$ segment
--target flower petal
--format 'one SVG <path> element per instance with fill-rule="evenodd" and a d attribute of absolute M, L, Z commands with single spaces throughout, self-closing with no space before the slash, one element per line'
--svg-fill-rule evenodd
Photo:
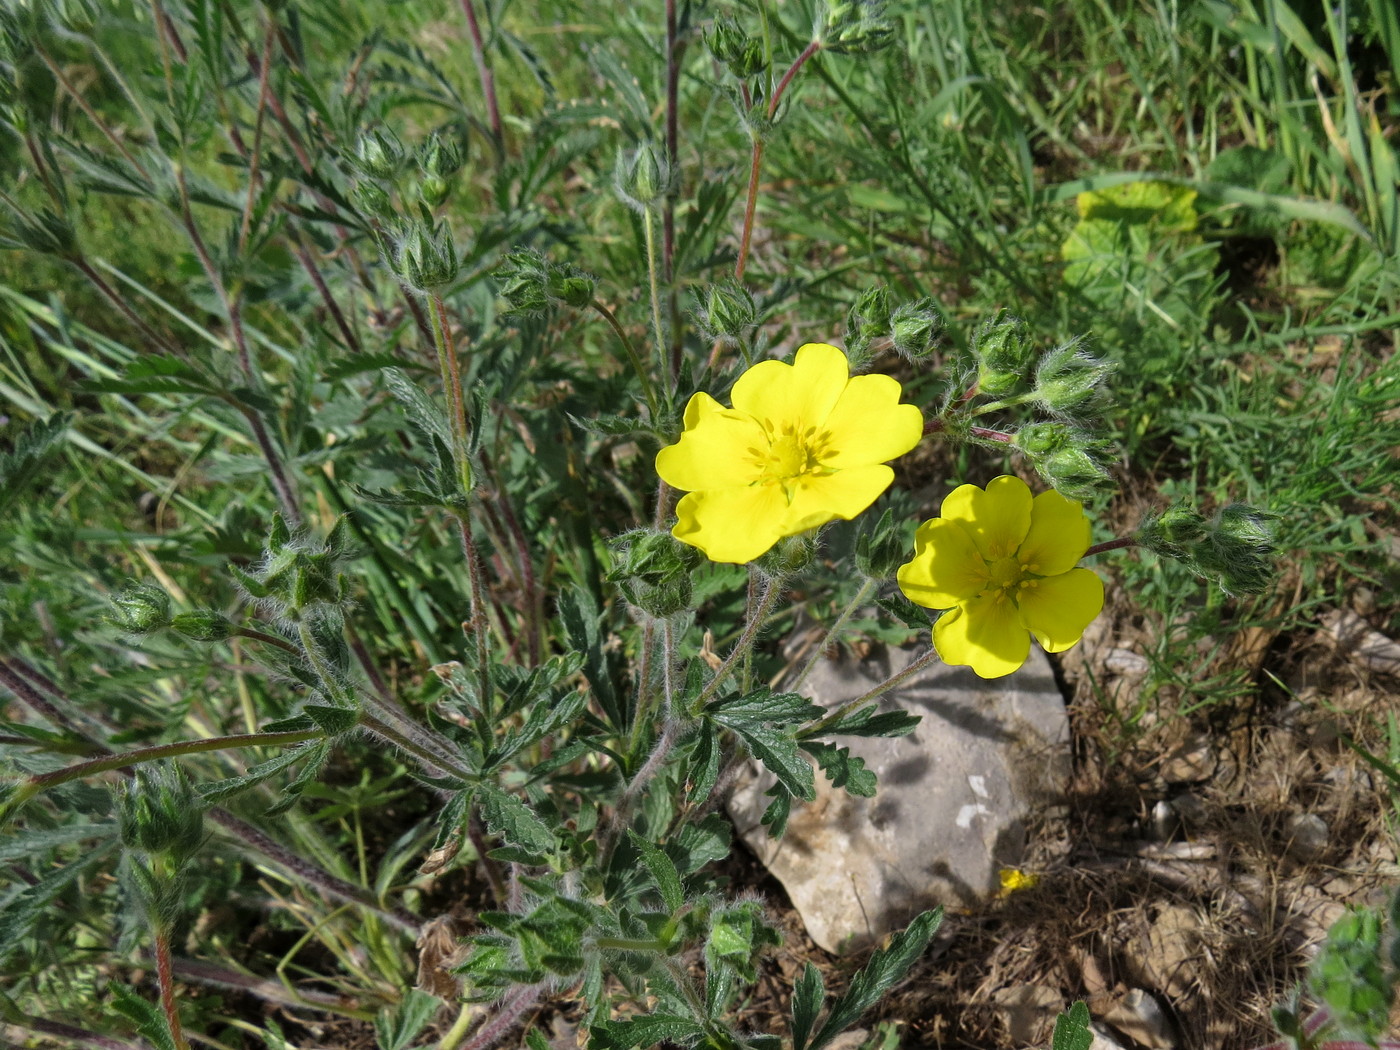
<path fill-rule="evenodd" d="M 1018 550 L 1018 558 L 1030 571 L 1043 576 L 1053 576 L 1066 573 L 1076 565 L 1090 545 L 1091 535 L 1090 521 L 1083 512 L 1082 504 L 1050 490 L 1035 496 L 1032 507 L 1030 527 Z"/>
<path fill-rule="evenodd" d="M 819 429 L 824 429 L 830 442 L 831 452 L 822 458 L 823 465 L 837 468 L 887 462 L 905 454 L 917 445 L 923 434 L 922 414 L 916 406 L 899 404 L 902 390 L 898 381 L 886 375 L 862 375 L 850 379 L 834 408 Z"/>
<path fill-rule="evenodd" d="M 898 570 L 897 579 L 902 592 L 912 601 L 925 607 L 937 609 L 948 608 L 974 597 L 986 586 L 988 579 L 986 565 L 971 537 L 959 523 L 936 517 L 924 523 L 917 531 L 914 558 Z"/>
<path fill-rule="evenodd" d="M 804 475 L 793 480 L 789 505 L 780 527 L 781 535 L 791 536 L 838 518 L 849 520 L 868 508 L 893 481 L 893 471 L 888 466 L 872 465 L 834 472 L 829 475 Z"/>
<path fill-rule="evenodd" d="M 786 511 L 786 501 L 780 485 L 770 484 L 689 493 L 677 505 L 678 520 L 671 533 L 680 541 L 699 548 L 711 561 L 741 564 L 750 561 L 764 553 L 784 534 L 777 528 Z"/>
<path fill-rule="evenodd" d="M 656 454 L 656 471 L 667 484 L 684 491 L 695 491 L 746 486 L 759 477 L 762 469 L 754 457 L 767 451 L 769 440 L 759 423 L 745 414 L 726 409 L 706 393 L 693 394 L 687 405 L 685 416 L 686 428 L 677 442 L 663 448 Z"/>
<path fill-rule="evenodd" d="M 1031 519 L 1032 499 L 1029 487 L 1018 478 L 1004 474 L 989 482 L 984 491 L 973 484 L 960 486 L 947 496 L 942 505 L 942 518 L 959 522 L 967 530 L 985 559 L 992 561 L 1014 553 L 1027 535 Z"/>
<path fill-rule="evenodd" d="M 799 348 L 792 365 L 774 360 L 762 361 L 747 370 L 734 384 L 731 399 L 735 410 L 751 415 L 761 422 L 782 426 L 788 424 L 798 431 L 817 426 L 826 421 L 850 378 L 846 355 L 830 344 L 810 343 Z"/>
<path fill-rule="evenodd" d="M 1009 674 L 1021 667 L 1028 655 L 1030 638 L 1013 603 L 990 595 L 984 598 L 975 598 L 942 615 L 933 627 L 933 641 L 940 656 L 947 664 L 968 666 L 982 678 L 996 678 Z"/>
<path fill-rule="evenodd" d="M 1104 598 L 1103 583 L 1097 575 L 1085 568 L 1075 568 L 1066 573 L 1033 582 L 1036 586 L 1021 589 L 1017 599 L 1023 621 L 1047 652 L 1061 652 L 1071 647 L 1079 641 L 1084 631 L 1102 609 Z"/>

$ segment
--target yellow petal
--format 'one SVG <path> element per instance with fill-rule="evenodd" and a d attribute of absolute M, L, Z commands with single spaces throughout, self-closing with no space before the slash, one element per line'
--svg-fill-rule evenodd
<path fill-rule="evenodd" d="M 1013 603 L 990 596 L 975 598 L 942 615 L 934 626 L 933 641 L 940 656 L 947 664 L 968 666 L 982 678 L 997 678 L 1011 673 L 1021 667 L 1028 655 L 1030 638 Z"/>
<path fill-rule="evenodd" d="M 852 378 L 822 426 L 829 437 L 829 452 L 822 459 L 823 464 L 830 467 L 846 467 L 888 462 L 908 452 L 918 444 L 923 432 L 922 414 L 916 406 L 899 404 L 901 388 L 897 380 L 885 375 L 865 375 Z"/>
<path fill-rule="evenodd" d="M 829 475 L 804 475 L 792 481 L 791 500 L 780 527 L 782 536 L 794 535 L 838 518 L 849 520 L 868 508 L 893 481 L 893 471 L 887 466 L 873 465 L 838 471 Z"/>
<path fill-rule="evenodd" d="M 937 518 L 925 522 L 916 532 L 915 553 L 913 559 L 898 569 L 897 579 L 902 592 L 913 602 L 932 609 L 949 608 L 973 597 L 986 586 L 988 575 L 985 563 L 971 538 L 958 522 Z"/>
<path fill-rule="evenodd" d="M 1076 565 L 1090 545 L 1091 535 L 1090 523 L 1079 502 L 1067 498 L 1052 490 L 1038 494 L 1033 501 L 1030 527 L 1017 553 L 1020 561 L 1032 572 L 1045 576 L 1054 576 L 1067 572 Z"/>
<path fill-rule="evenodd" d="M 712 561 L 741 564 L 752 560 L 765 552 L 783 535 L 777 527 L 786 511 L 786 500 L 779 485 L 770 484 L 727 489 L 692 492 L 681 499 L 677 506 L 678 521 L 671 531 L 678 540 L 698 548 Z"/>
<path fill-rule="evenodd" d="M 753 416 L 760 421 L 778 425 L 789 424 L 799 431 L 822 424 L 835 406 L 850 377 L 847 360 L 841 350 L 827 344 L 811 343 L 800 347 L 792 365 L 773 360 L 763 361 L 748 369 L 733 386 L 731 399 L 735 409 Z"/>
<path fill-rule="evenodd" d="M 695 491 L 746 486 L 759 477 L 762 468 L 756 458 L 765 454 L 770 442 L 761 427 L 753 418 L 723 407 L 706 393 L 696 393 L 688 402 L 685 415 L 686 429 L 676 443 L 663 448 L 657 453 L 655 464 L 657 472 L 667 484 L 684 491 Z"/>
<path fill-rule="evenodd" d="M 1017 477 L 1004 475 L 989 481 L 985 491 L 973 485 L 962 485 L 945 498 L 941 512 L 943 518 L 959 522 L 973 539 L 984 558 L 990 561 L 1013 554 L 1026 536 L 1031 521 L 1032 498 L 1028 486 Z"/>
<path fill-rule="evenodd" d="M 1023 621 L 1047 652 L 1062 652 L 1077 643 L 1087 627 L 1102 609 L 1104 596 L 1103 584 L 1097 575 L 1085 568 L 1076 568 L 1066 573 L 1036 581 L 1036 586 L 1020 589 L 1017 600 Z"/>

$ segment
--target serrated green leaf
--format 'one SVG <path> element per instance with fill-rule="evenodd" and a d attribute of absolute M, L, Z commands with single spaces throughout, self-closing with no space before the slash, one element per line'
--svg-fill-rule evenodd
<path fill-rule="evenodd" d="M 729 728 L 737 729 L 740 725 L 770 723 L 781 725 L 802 723 L 821 716 L 824 711 L 806 698 L 794 693 L 775 693 L 765 687 L 742 696 L 716 700 L 706 706 L 705 712 Z"/>
<path fill-rule="evenodd" d="M 31 479 L 37 476 L 44 463 L 64 438 L 72 419 L 71 413 L 57 413 L 44 420 L 36 420 L 14 436 L 12 451 L 0 451 L 0 514 L 18 497 Z"/>
<path fill-rule="evenodd" d="M 383 373 L 390 393 L 405 410 L 413 424 L 423 433 L 436 438 L 447 448 L 453 447 L 452 431 L 445 413 L 435 401 L 427 396 L 411 378 L 399 368 L 386 368 Z"/>
<path fill-rule="evenodd" d="M 905 626 L 916 631 L 925 631 L 930 629 L 931 623 L 928 613 L 900 594 L 892 597 L 875 597 L 875 604 Z"/>
<path fill-rule="evenodd" d="M 720 762 L 720 749 L 717 732 L 709 721 L 702 721 L 699 725 L 698 735 L 690 755 L 687 777 L 686 802 L 690 805 L 695 805 L 709 798 L 711 792 L 718 778 Z"/>
<path fill-rule="evenodd" d="M 328 759 L 332 749 L 332 741 L 317 741 L 307 754 L 307 760 L 298 774 L 283 790 L 281 798 L 264 812 L 269 816 L 276 816 L 288 810 L 296 804 L 307 787 L 313 782 Z"/>
<path fill-rule="evenodd" d="M 550 855 L 558 848 L 555 837 L 549 828 L 525 803 L 493 786 L 484 783 L 478 786 L 477 797 L 481 804 L 483 818 L 489 831 L 502 839 L 508 845 L 517 847 L 538 858 Z"/>
<path fill-rule="evenodd" d="M 761 817 L 761 824 L 767 828 L 767 833 L 770 838 L 777 839 L 781 838 L 784 832 L 790 815 L 793 796 L 780 785 L 775 785 L 767 793 L 772 799 Z"/>
<path fill-rule="evenodd" d="M 804 758 L 795 739 L 781 730 L 759 725 L 744 723 L 730 726 L 740 738 L 754 757 L 777 778 L 787 792 L 808 802 L 815 798 L 815 779 L 812 767 Z"/>
<path fill-rule="evenodd" d="M 906 735 L 920 724 L 921 718 L 906 711 L 896 710 L 880 713 L 877 704 L 872 704 L 853 712 L 834 724 L 824 727 L 814 734 L 822 736 L 839 735 L 865 737 L 898 737 Z"/>
<path fill-rule="evenodd" d="M 801 749 L 814 757 L 825 775 L 835 788 L 844 788 L 851 796 L 870 798 L 876 794 L 877 776 L 867 768 L 863 759 L 851 755 L 849 749 L 817 741 L 808 741 L 801 744 Z"/>
<path fill-rule="evenodd" d="M 1086 1004 L 1081 1001 L 1074 1003 L 1068 1011 L 1059 1015 L 1056 1020 L 1052 1038 L 1052 1050 L 1088 1050 L 1094 1041 L 1094 1034 L 1090 1026 L 1091 1018 Z"/>
<path fill-rule="evenodd" d="M 791 1030 L 794 1050 L 806 1050 L 807 1042 L 825 999 L 824 982 L 819 969 L 809 961 L 794 986 L 791 1002 L 792 1010 Z"/>
<path fill-rule="evenodd" d="M 680 876 L 673 861 L 656 845 L 629 829 L 628 836 L 639 853 L 644 864 L 653 877 L 662 898 L 668 909 L 673 913 L 679 910 L 685 902 Z"/>
<path fill-rule="evenodd" d="M 854 976 L 845 994 L 833 1004 L 825 1022 L 809 1046 L 809 1050 L 819 1050 L 846 1029 L 903 977 L 924 951 L 941 922 L 942 908 L 921 913 L 885 947 L 874 952 L 865 967 Z"/>
<path fill-rule="evenodd" d="M 615 436 L 656 435 L 655 425 L 649 421 L 633 417 L 607 414 L 593 417 L 581 417 L 570 414 L 568 418 L 573 425 L 584 432 L 604 437 Z"/>
<path fill-rule="evenodd" d="M 701 1024 L 687 1017 L 665 1014 L 655 1014 L 650 1016 L 606 1024 L 605 1031 L 613 1046 L 621 1050 L 641 1046 L 651 1047 L 663 1042 L 687 1044 L 704 1036 L 706 1031 Z"/>
<path fill-rule="evenodd" d="M 281 770 L 310 757 L 314 759 L 312 753 L 317 747 L 324 746 L 324 742 L 306 742 L 287 749 L 273 758 L 251 767 L 243 775 L 197 786 L 196 790 L 202 802 L 208 805 L 215 804 L 251 788 L 271 777 Z"/>
<path fill-rule="evenodd" d="M 160 1008 L 138 995 L 127 986 L 113 982 L 108 985 L 112 1007 L 131 1021 L 141 1035 L 155 1046 L 156 1050 L 175 1050 L 175 1043 L 170 1031 L 168 1021 Z"/>

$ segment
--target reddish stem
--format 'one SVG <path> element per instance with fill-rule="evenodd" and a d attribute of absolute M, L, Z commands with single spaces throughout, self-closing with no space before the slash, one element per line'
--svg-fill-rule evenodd
<path fill-rule="evenodd" d="M 976 426 L 969 426 L 966 431 L 972 437 L 1004 444 L 1013 444 L 1016 435 L 984 427 Z M 946 418 L 938 417 L 927 422 L 924 426 L 923 432 L 925 436 L 935 433 L 944 432 L 949 428 Z"/>
<path fill-rule="evenodd" d="M 180 1050 L 189 1050 L 189 1045 L 183 1033 L 175 997 L 175 987 L 168 936 L 168 931 L 163 927 L 157 927 L 154 936 L 155 958 L 162 1010 L 166 1017 L 173 1043 Z"/>
<path fill-rule="evenodd" d="M 478 71 L 488 113 L 489 124 L 498 146 L 503 145 L 503 131 L 495 89 L 493 73 L 486 59 L 482 38 L 472 0 L 461 0 L 461 4 L 467 23 L 472 43 L 473 55 Z"/>
<path fill-rule="evenodd" d="M 1083 556 L 1087 557 L 1115 550 L 1139 546 L 1138 540 L 1133 537 L 1122 537 L 1091 546 Z"/>

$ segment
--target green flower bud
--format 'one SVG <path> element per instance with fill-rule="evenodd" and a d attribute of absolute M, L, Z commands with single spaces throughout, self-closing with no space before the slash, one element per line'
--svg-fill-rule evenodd
<path fill-rule="evenodd" d="M 1005 317 L 1005 311 L 999 311 L 995 317 L 980 326 L 974 336 L 972 350 L 978 366 L 978 387 L 983 393 L 996 397 L 1011 394 L 1026 384 L 1036 352 L 1028 324 L 1019 319 Z"/>
<path fill-rule="evenodd" d="M 116 807 L 119 833 L 122 841 L 127 847 L 149 854 L 165 854 L 178 863 L 190 859 L 203 843 L 203 808 L 197 795 L 178 766 L 163 763 L 138 767 L 134 778 L 127 782 L 119 793 Z"/>
<path fill-rule="evenodd" d="M 108 622 L 122 630 L 134 634 L 146 634 L 167 628 L 171 625 L 170 599 L 166 592 L 155 586 L 134 584 L 126 590 L 110 599 L 112 610 L 107 617 Z"/>
<path fill-rule="evenodd" d="M 848 311 L 846 323 L 846 351 L 854 372 L 856 361 L 863 363 L 869 359 L 871 345 L 874 340 L 884 337 L 889 333 L 892 313 L 895 309 L 888 289 L 883 286 L 876 286 L 862 294 Z"/>
<path fill-rule="evenodd" d="M 1057 348 L 1046 355 L 1037 369 L 1034 393 L 1036 399 L 1046 410 L 1059 414 L 1068 414 L 1082 407 L 1098 394 L 1101 381 L 1112 372 L 1112 366 L 1083 352 L 1076 341 Z"/>
<path fill-rule="evenodd" d="M 1102 441 L 1062 423 L 1044 422 L 1025 425 L 1014 435 L 1013 446 L 1025 453 L 1038 473 L 1054 488 L 1070 498 L 1088 500 L 1103 490 L 1112 480 L 1100 458 L 1104 445 Z"/>
<path fill-rule="evenodd" d="M 704 35 L 705 42 L 713 57 L 726 66 L 733 75 L 742 80 L 747 79 L 763 69 L 766 64 L 762 41 L 745 33 L 734 18 L 720 18 Z"/>
<path fill-rule="evenodd" d="M 892 43 L 895 37 L 895 27 L 884 15 L 884 0 L 830 0 L 822 44 L 824 49 L 839 54 L 869 53 L 880 50 Z"/>
<path fill-rule="evenodd" d="M 863 517 L 855 547 L 855 561 L 860 572 L 872 580 L 885 580 L 893 577 L 900 566 L 908 560 L 909 541 L 904 527 L 895 524 L 892 510 L 886 509 L 880 518 L 872 525 L 867 524 L 870 516 Z"/>
<path fill-rule="evenodd" d="M 279 514 L 274 519 L 264 557 L 257 570 L 250 573 L 232 564 L 228 569 L 252 598 L 272 603 L 277 615 L 292 619 L 317 621 L 337 614 L 347 599 L 348 585 L 339 570 L 340 562 L 354 555 L 346 543 L 347 517 L 340 518 L 323 545 L 317 546 L 300 537 L 291 536 Z"/>
<path fill-rule="evenodd" d="M 902 304 L 890 315 L 889 326 L 895 351 L 903 357 L 912 362 L 926 357 L 931 353 L 944 326 L 944 320 L 932 298 L 923 298 L 914 302 Z"/>
<path fill-rule="evenodd" d="M 436 176 L 424 176 L 418 183 L 420 197 L 429 208 L 435 208 L 442 204 L 448 197 L 452 188 L 449 180 Z"/>
<path fill-rule="evenodd" d="M 596 292 L 596 282 L 594 278 L 570 265 L 556 265 L 551 267 L 548 282 L 548 291 L 551 298 L 575 309 L 585 308 L 592 303 Z"/>
<path fill-rule="evenodd" d="M 352 191 L 352 197 L 357 206 L 365 213 L 381 219 L 389 219 L 393 214 L 393 206 L 389 194 L 376 181 L 362 180 L 357 182 Z"/>
<path fill-rule="evenodd" d="M 729 345 L 739 345 L 757 325 L 757 307 L 751 292 L 730 279 L 725 282 L 706 286 L 693 296 L 693 315 L 699 329 L 707 339 L 722 341 Z"/>
<path fill-rule="evenodd" d="M 1222 589 L 1232 594 L 1263 593 L 1273 577 L 1276 544 L 1272 523 L 1278 516 L 1256 510 L 1248 505 L 1236 503 L 1223 508 L 1213 519 L 1205 539 L 1192 548 L 1191 553 L 1197 571 L 1217 579 Z"/>
<path fill-rule="evenodd" d="M 617 565 L 608 577 L 609 581 L 620 583 L 629 601 L 650 615 L 659 619 L 669 617 L 691 606 L 692 598 L 691 574 L 704 559 L 698 550 L 675 540 L 669 533 L 650 530 L 636 530 L 618 537 L 611 542 Z"/>
<path fill-rule="evenodd" d="M 354 157 L 350 159 L 351 165 L 362 174 L 379 179 L 394 179 L 404 166 L 404 149 L 397 136 L 389 129 L 376 129 L 361 135 L 358 141 Z"/>
<path fill-rule="evenodd" d="M 552 300 L 549 291 L 549 263 L 541 253 L 529 250 L 516 250 L 507 254 L 502 265 L 497 269 L 494 275 L 500 286 L 500 294 L 508 302 L 508 312 L 530 316 L 542 314 L 550 308 Z"/>
<path fill-rule="evenodd" d="M 442 225 L 429 226 L 421 222 L 412 222 L 401 234 L 394 247 L 394 267 L 399 277 L 410 287 L 421 292 L 435 291 L 451 283 L 457 276 L 459 265 L 455 247 L 448 229 Z"/>
<path fill-rule="evenodd" d="M 195 641 L 211 643 L 226 640 L 232 632 L 232 626 L 222 614 L 210 610 L 178 614 L 171 619 L 170 627 L 176 632 Z"/>
<path fill-rule="evenodd" d="M 1204 540 L 1207 531 L 1205 519 L 1197 512 L 1183 504 L 1178 504 L 1157 515 L 1152 515 L 1142 521 L 1134 535 L 1141 546 L 1162 556 L 1178 559 L 1185 559 L 1190 548 Z"/>
<path fill-rule="evenodd" d="M 615 189 L 621 199 L 636 211 L 643 212 L 657 205 L 669 189 L 670 175 L 669 167 L 664 159 L 649 142 L 644 142 L 636 150 L 618 152 L 615 170 Z"/>
<path fill-rule="evenodd" d="M 434 133 L 420 151 L 420 165 L 424 173 L 430 176 L 449 179 L 456 175 L 462 168 L 465 162 L 464 152 L 459 143 Z"/>

